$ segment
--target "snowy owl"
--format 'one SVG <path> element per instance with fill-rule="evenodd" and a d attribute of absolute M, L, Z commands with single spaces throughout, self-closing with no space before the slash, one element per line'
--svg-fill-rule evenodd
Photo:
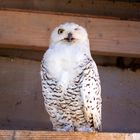
<path fill-rule="evenodd" d="M 42 90 L 42 95 L 43 93 L 45 107 L 50 117 L 50 119 L 53 125 L 53 129 L 57 131 L 97 131 L 101 130 L 101 107 L 102 103 L 101 94 L 101 88 L 99 76 L 97 67 L 94 61 L 91 56 L 87 31 L 81 26 L 77 24 L 73 23 L 64 23 L 54 29 L 51 35 L 50 40 L 49 48 L 45 53 L 42 60 L 41 68 Z"/>

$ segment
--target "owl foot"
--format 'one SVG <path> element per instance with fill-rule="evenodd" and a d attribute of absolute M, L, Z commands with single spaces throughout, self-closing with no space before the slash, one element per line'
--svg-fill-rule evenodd
<path fill-rule="evenodd" d="M 91 132 L 96 131 L 94 129 L 89 127 L 83 126 L 75 129 L 77 130 L 75 131 L 87 132 Z"/>
<path fill-rule="evenodd" d="M 53 130 L 58 131 L 69 132 L 67 131 L 72 132 L 74 131 L 74 127 L 70 125 L 66 125 L 68 126 L 64 126 L 63 128 L 57 128 Z"/>

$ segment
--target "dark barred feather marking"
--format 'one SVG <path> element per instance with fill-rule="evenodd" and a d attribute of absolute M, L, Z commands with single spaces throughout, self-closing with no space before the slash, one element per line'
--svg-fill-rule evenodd
<path fill-rule="evenodd" d="M 100 126 L 95 125 L 95 119 L 98 123 L 98 120 L 101 121 L 101 104 L 100 89 L 99 91 L 100 86 L 99 75 L 94 71 L 94 67 L 92 59 L 86 58 L 79 66 L 80 71 L 73 81 L 72 84 L 70 84 L 66 90 L 63 90 L 61 86 L 58 84 L 57 80 L 50 75 L 47 69 L 44 64 L 46 62 L 42 61 L 41 69 L 42 87 L 42 92 L 46 109 L 50 116 L 50 118 L 53 124 L 54 130 L 63 130 L 72 131 L 77 130 L 77 131 L 81 130 L 82 127 L 86 127 L 92 130 L 98 129 Z M 97 108 L 99 114 L 99 118 L 96 118 L 97 115 L 94 115 L 94 113 Z M 85 92 L 87 94 L 83 95 L 86 99 L 85 100 L 82 97 L 82 95 L 81 91 Z M 93 102 L 97 102 L 96 106 L 92 106 Z M 90 94 L 93 94 L 92 98 L 89 98 Z M 87 116 L 87 112 L 90 112 L 90 116 Z M 87 81 L 85 85 L 83 81 Z M 86 100 L 86 103 L 85 105 L 85 101 Z M 101 125 L 100 122 L 99 125 Z M 92 91 L 93 93 L 90 92 Z"/>

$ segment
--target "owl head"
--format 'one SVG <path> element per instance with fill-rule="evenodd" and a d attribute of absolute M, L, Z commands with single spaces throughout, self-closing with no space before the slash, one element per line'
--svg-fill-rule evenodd
<path fill-rule="evenodd" d="M 79 43 L 81 44 L 84 43 L 89 44 L 88 35 L 86 29 L 79 25 L 74 23 L 67 23 L 69 22 L 62 24 L 55 28 L 52 33 L 51 36 L 50 40 L 50 44 L 54 44 L 52 45 L 59 44 L 71 45 Z"/>

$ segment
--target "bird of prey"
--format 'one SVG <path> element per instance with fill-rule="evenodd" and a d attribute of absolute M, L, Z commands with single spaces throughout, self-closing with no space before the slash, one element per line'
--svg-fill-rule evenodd
<path fill-rule="evenodd" d="M 64 23 L 55 28 L 52 33 L 50 38 L 50 42 L 48 50 L 44 54 L 41 65 L 42 92 L 43 95 L 45 107 L 49 115 L 55 131 L 89 131 L 87 132 L 96 131 L 100 131 L 102 126 L 101 119 L 101 109 L 102 105 L 101 90 L 100 80 L 98 70 L 96 65 L 94 61 L 91 56 L 88 35 L 86 29 L 79 25 L 74 23 L 68 22 L 69 23 Z"/>

